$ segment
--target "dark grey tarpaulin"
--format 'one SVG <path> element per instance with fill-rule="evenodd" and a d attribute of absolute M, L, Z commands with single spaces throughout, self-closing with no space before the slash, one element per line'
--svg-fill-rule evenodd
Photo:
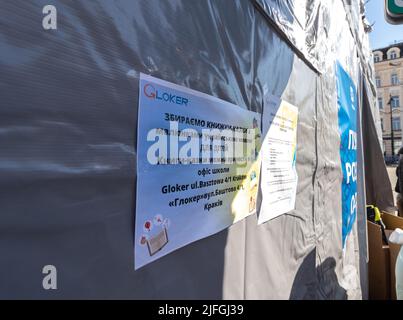
<path fill-rule="evenodd" d="M 367 35 L 362 27 L 360 0 L 340 1 L 198 0 L 143 1 L 123 0 L 61 1 L 51 0 L 13 0 L 0 3 L 0 298 L 148 298 L 321 299 L 366 298 L 365 196 L 362 178 L 360 182 L 358 220 L 343 253 L 341 238 L 341 172 L 334 61 L 340 60 L 365 95 L 360 110 L 367 110 L 362 117 L 363 139 L 377 145 L 380 133 L 373 88 L 373 70 Z M 134 272 L 133 238 L 136 196 L 136 145 L 139 76 L 141 72 L 215 96 L 250 110 L 261 112 L 264 93 L 280 96 L 299 108 L 297 163 L 298 186 L 295 210 L 259 226 L 255 214 L 217 234 L 184 247 Z M 365 173 L 367 194 L 380 187 L 386 193 L 384 198 L 374 197 L 381 207 L 393 205 L 379 145 L 364 151 L 359 166 L 363 177 L 366 162 L 371 163 Z M 44 30 L 42 8 L 50 3 L 58 9 L 57 30 Z M 42 269 L 46 264 L 57 267 L 57 290 L 44 290 Z"/>

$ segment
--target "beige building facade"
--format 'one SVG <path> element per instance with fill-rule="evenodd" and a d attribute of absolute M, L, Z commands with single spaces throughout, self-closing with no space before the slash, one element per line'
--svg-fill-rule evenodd
<path fill-rule="evenodd" d="M 403 114 L 402 110 L 403 86 L 403 42 L 379 49 L 373 51 L 376 77 L 377 95 L 377 104 L 380 112 L 383 141 L 383 149 L 386 156 L 392 156 L 392 130 L 393 128 L 394 154 L 397 154 L 402 144 L 402 118 Z"/>

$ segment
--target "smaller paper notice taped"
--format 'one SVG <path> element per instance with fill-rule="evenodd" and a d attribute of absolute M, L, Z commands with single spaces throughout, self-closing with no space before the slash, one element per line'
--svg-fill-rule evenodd
<path fill-rule="evenodd" d="M 296 170 L 297 129 L 298 113 L 298 108 L 283 100 L 271 95 L 265 95 L 263 115 L 263 142 L 261 151 L 262 167 L 261 183 L 262 195 L 262 203 L 260 213 L 258 219 L 258 224 L 263 223 L 280 215 L 289 212 L 295 208 L 295 202 L 298 176 Z"/>

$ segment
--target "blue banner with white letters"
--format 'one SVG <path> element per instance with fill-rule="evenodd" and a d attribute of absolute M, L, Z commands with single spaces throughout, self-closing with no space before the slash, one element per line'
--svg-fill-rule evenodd
<path fill-rule="evenodd" d="M 357 209 L 357 111 L 358 107 L 357 100 L 357 92 L 356 87 L 348 73 L 343 68 L 338 61 L 336 67 L 338 114 L 338 118 L 340 138 L 340 156 L 343 175 L 342 186 L 342 242 L 343 248 L 345 247 L 346 239 L 351 231 L 356 219 Z"/>

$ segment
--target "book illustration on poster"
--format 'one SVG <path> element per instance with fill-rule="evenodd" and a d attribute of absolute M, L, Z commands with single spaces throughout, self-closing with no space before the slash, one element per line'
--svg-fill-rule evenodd
<path fill-rule="evenodd" d="M 140 245 L 147 245 L 148 251 L 150 256 L 152 256 L 163 249 L 169 241 L 167 228 L 168 229 L 170 225 L 170 220 L 167 218 L 164 219 L 162 215 L 158 214 L 153 218 L 153 221 L 149 220 L 146 220 L 143 225 L 143 231 L 145 232 L 140 238 Z"/>

